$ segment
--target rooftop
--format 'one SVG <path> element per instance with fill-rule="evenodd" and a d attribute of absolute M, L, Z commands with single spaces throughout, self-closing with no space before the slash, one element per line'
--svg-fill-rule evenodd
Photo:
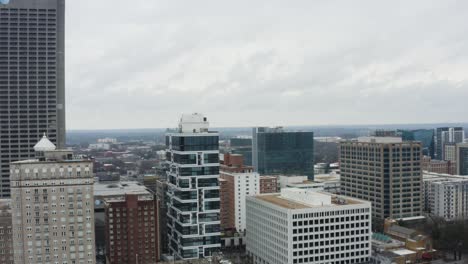
<path fill-rule="evenodd" d="M 325 207 L 340 206 L 352 204 L 360 204 L 366 202 L 352 198 L 326 193 L 309 190 L 305 190 L 296 188 L 285 188 L 281 190 L 281 194 L 275 194 L 259 195 L 254 197 L 257 199 L 262 200 L 284 208 L 291 209 L 299 209 L 314 208 Z"/>
<path fill-rule="evenodd" d="M 401 137 L 359 137 L 358 140 L 358 142 L 371 143 L 402 143 L 403 141 Z"/>
<path fill-rule="evenodd" d="M 108 197 L 123 196 L 126 194 L 150 195 L 153 194 L 149 191 L 148 191 L 146 186 L 134 181 L 121 181 L 123 182 L 109 183 L 104 183 L 96 182 L 94 185 L 94 197 L 100 197 L 104 198 Z"/>
<path fill-rule="evenodd" d="M 52 151 L 56 149 L 56 147 L 47 137 L 45 133 L 44 134 L 40 141 L 33 147 L 35 151 Z"/>

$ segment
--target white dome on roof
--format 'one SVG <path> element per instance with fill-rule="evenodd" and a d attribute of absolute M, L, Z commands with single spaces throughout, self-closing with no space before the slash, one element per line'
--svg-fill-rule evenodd
<path fill-rule="evenodd" d="M 52 151 L 56 149 L 56 147 L 47 137 L 44 132 L 44 134 L 41 140 L 34 146 L 34 150 L 37 152 L 40 151 L 38 152 L 48 151 Z"/>

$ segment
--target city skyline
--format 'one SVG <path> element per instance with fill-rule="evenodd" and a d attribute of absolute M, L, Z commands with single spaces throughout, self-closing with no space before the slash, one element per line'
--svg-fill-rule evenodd
<path fill-rule="evenodd" d="M 466 25 L 464 20 L 468 4 L 452 1 L 435 3 L 394 1 L 385 3 L 363 2 L 357 7 L 352 3 L 334 2 L 297 2 L 293 5 L 279 2 L 257 3 L 236 2 L 228 4 L 213 2 L 202 5 L 185 2 L 183 7 L 175 2 L 134 1 L 129 5 L 123 1 L 68 1 L 67 6 L 66 68 L 67 80 L 67 125 L 69 129 L 170 127 L 174 125 L 172 113 L 204 112 L 216 126 L 249 126 L 350 124 L 460 122 L 465 121 L 464 99 L 468 96 L 467 81 L 464 75 L 468 60 L 464 54 Z M 111 6 L 113 11 L 104 15 L 101 11 Z"/>

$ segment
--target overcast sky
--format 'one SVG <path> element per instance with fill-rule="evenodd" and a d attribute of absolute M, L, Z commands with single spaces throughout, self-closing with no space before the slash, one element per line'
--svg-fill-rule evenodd
<path fill-rule="evenodd" d="M 175 127 L 181 113 L 201 112 L 205 114 L 214 126 L 365 124 L 450 122 L 468 121 L 468 1 L 394 1 L 334 1 L 330 0 L 284 1 L 247 1 L 109 0 L 68 0 L 67 5 L 66 30 L 66 63 L 67 129 Z"/>

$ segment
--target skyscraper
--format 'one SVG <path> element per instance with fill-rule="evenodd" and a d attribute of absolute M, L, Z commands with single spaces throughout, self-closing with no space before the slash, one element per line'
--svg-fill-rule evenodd
<path fill-rule="evenodd" d="M 420 142 L 410 141 L 406 142 L 397 137 L 363 137 L 356 140 L 351 140 L 340 143 L 341 194 L 354 197 L 372 202 L 372 208 L 373 218 L 377 224 L 389 217 L 397 219 L 402 218 L 418 216 L 422 215 L 422 180 L 421 159 L 422 155 Z"/>
<path fill-rule="evenodd" d="M 14 259 L 16 264 L 37 263 L 75 263 L 92 264 L 96 263 L 95 250 L 93 180 L 93 161 L 75 155 L 69 150 L 56 150 L 54 145 L 44 136 L 34 147 L 36 158 L 11 163 L 11 182 L 13 226 L 13 237 Z"/>
<path fill-rule="evenodd" d="M 444 152 L 445 144 L 450 143 L 463 143 L 464 139 L 464 131 L 463 127 L 442 127 L 436 129 L 435 138 L 434 143 L 435 141 L 435 158 L 441 160 L 444 158 Z"/>
<path fill-rule="evenodd" d="M 457 162 L 456 160 L 457 166 L 457 174 L 460 175 L 468 175 L 468 143 L 458 143 L 456 149 L 456 156 Z"/>
<path fill-rule="evenodd" d="M 286 132 L 280 127 L 274 128 L 258 127 L 253 129 L 252 154 L 252 161 L 255 171 L 260 174 L 275 175 L 279 174 L 284 175 L 306 175 L 311 180 L 313 180 L 314 174 L 314 143 L 313 132 Z"/>
<path fill-rule="evenodd" d="M 64 83 L 64 8 L 65 0 L 12 0 L 0 2 L 0 154 L 0 197 L 10 197 L 9 172 L 9 162 L 30 158 L 34 156 L 33 147 L 44 132 L 48 134 L 50 140 L 60 148 L 65 145 L 65 106 Z"/>
<path fill-rule="evenodd" d="M 213 255 L 212 253 L 220 250 L 220 209 L 219 176 L 219 133 L 208 131 L 208 121 L 203 115 L 199 114 L 192 115 L 182 115 L 178 131 L 166 134 L 166 159 L 169 165 L 168 177 L 167 208 L 167 220 L 169 247 L 169 254 L 178 259 L 191 259 L 202 258 Z"/>

